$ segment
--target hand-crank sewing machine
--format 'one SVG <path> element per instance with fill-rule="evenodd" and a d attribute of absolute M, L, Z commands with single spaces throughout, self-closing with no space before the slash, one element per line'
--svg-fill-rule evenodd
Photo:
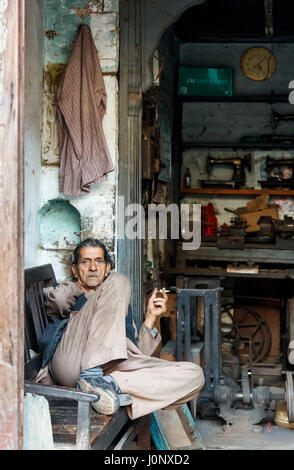
<path fill-rule="evenodd" d="M 244 185 L 246 180 L 245 175 L 245 168 L 247 167 L 250 172 L 251 170 L 251 155 L 249 154 L 242 157 L 237 156 L 230 158 L 223 159 L 221 158 L 216 158 L 208 155 L 207 160 L 207 168 L 208 180 L 201 180 L 202 187 L 211 187 L 232 186 L 236 189 L 240 188 L 240 186 Z M 217 180 L 209 179 L 213 168 L 217 166 L 222 167 L 228 167 L 233 168 L 233 173 L 232 177 L 230 181 Z"/>
<path fill-rule="evenodd" d="M 294 186 L 294 163 L 293 158 L 286 158 L 282 159 L 272 158 L 268 155 L 267 155 L 265 163 L 266 164 L 265 171 L 268 176 L 267 180 L 263 180 L 259 181 L 259 182 L 263 188 L 278 188 L 276 187 L 293 188 Z"/>

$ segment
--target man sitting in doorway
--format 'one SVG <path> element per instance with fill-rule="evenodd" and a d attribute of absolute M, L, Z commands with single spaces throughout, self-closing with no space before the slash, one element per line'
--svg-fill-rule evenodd
<path fill-rule="evenodd" d="M 167 294 L 163 291 L 163 297 L 159 297 L 157 289 L 153 291 L 148 303 L 145 318 L 138 335 L 132 318 L 129 305 L 131 290 L 129 280 L 123 275 L 111 271 L 111 260 L 104 244 L 95 239 L 86 239 L 78 245 L 74 251 L 72 269 L 74 280 L 61 283 L 56 287 L 44 288 L 48 316 L 62 318 L 69 317 L 66 328 L 49 364 L 49 370 L 55 384 L 71 387 L 79 386 L 83 391 L 99 393 L 100 399 L 92 405 L 101 414 L 112 414 L 121 406 L 126 406 L 131 420 L 163 408 L 171 409 L 185 403 L 198 395 L 204 384 L 204 378 L 202 368 L 190 362 L 171 362 L 151 356 L 161 340 L 160 335 L 154 326 L 157 317 L 166 311 Z"/>

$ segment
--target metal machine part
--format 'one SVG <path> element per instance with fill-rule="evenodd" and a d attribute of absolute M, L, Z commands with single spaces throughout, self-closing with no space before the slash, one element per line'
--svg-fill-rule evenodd
<path fill-rule="evenodd" d="M 265 161 L 266 165 L 265 170 L 268 176 L 267 180 L 260 180 L 259 182 L 263 188 L 270 188 L 281 187 L 290 188 L 294 187 L 294 161 L 291 159 L 279 159 L 271 158 L 268 154 Z"/>
<path fill-rule="evenodd" d="M 182 361 L 184 353 L 185 360 L 191 360 L 191 299 L 195 297 L 204 297 L 205 322 L 204 329 L 205 343 L 204 347 L 205 351 L 205 390 L 210 394 L 212 385 L 219 383 L 220 372 L 221 368 L 220 363 L 221 359 L 220 350 L 220 342 L 221 340 L 219 327 L 220 321 L 219 295 L 223 289 L 219 287 L 207 289 L 186 289 L 172 288 L 177 293 L 177 360 Z M 183 341 L 184 343 L 184 352 L 183 350 Z M 184 325 L 184 333 L 183 330 L 183 323 Z"/>
<path fill-rule="evenodd" d="M 287 300 L 287 317 L 286 321 L 287 325 L 286 331 L 287 330 L 289 336 L 288 339 L 289 343 L 288 344 L 288 360 L 290 364 L 294 365 L 294 297 Z"/>
<path fill-rule="evenodd" d="M 261 381 L 257 387 L 253 387 L 251 379 L 251 371 L 247 366 L 243 366 L 242 369 L 241 383 L 238 389 L 234 389 L 226 384 L 221 378 L 220 384 L 215 388 L 214 395 L 214 401 L 218 404 L 219 408 L 218 415 L 226 421 L 225 431 L 232 430 L 237 431 L 260 431 L 257 426 L 263 418 L 265 418 L 271 401 L 276 400 L 285 400 L 285 391 L 282 387 L 279 391 L 272 392 L 269 386 L 264 386 Z"/>
<path fill-rule="evenodd" d="M 294 422 L 294 403 L 293 382 L 293 372 L 286 372 L 286 392 L 285 396 L 287 404 L 287 408 L 288 418 L 289 422 Z"/>
<path fill-rule="evenodd" d="M 275 230 L 275 226 L 271 216 L 261 216 L 257 222 L 260 228 L 259 231 L 259 238 L 264 239 L 268 239 L 272 240 L 274 238 Z"/>
<path fill-rule="evenodd" d="M 246 233 L 245 231 L 248 225 L 246 221 L 242 217 L 237 216 L 237 217 L 231 219 L 231 226 L 222 226 L 220 232 L 218 233 L 217 244 L 217 248 L 222 249 L 244 249 L 245 245 L 245 239 Z"/>
<path fill-rule="evenodd" d="M 294 219 L 290 216 L 284 215 L 284 219 L 282 220 L 278 220 L 275 222 L 276 242 L 276 247 L 279 249 L 290 249 L 294 248 Z"/>
<path fill-rule="evenodd" d="M 294 235 L 294 221 L 293 217 L 285 215 L 283 220 L 282 221 L 280 220 L 276 221 L 276 232 L 283 234 L 283 238 L 289 238 L 289 237 Z"/>
<path fill-rule="evenodd" d="M 237 322 L 237 320 L 231 316 L 230 310 L 234 307 L 230 304 L 222 306 L 222 313 L 226 313 L 231 318 L 231 322 L 228 324 L 222 320 L 221 325 L 223 333 L 222 334 L 223 341 L 231 344 L 233 352 L 238 356 L 241 362 L 251 365 L 260 362 L 266 358 L 271 346 L 271 332 L 267 324 L 260 314 L 246 307 L 238 307 L 241 314 Z"/>
<path fill-rule="evenodd" d="M 261 377 L 257 386 L 253 383 L 251 369 L 246 363 L 242 367 L 241 380 L 234 380 L 225 373 L 222 367 L 221 344 L 221 328 L 220 295 L 222 288 L 213 286 L 209 288 L 189 289 L 171 288 L 177 295 L 177 360 L 191 360 L 191 319 L 195 312 L 195 303 L 191 302 L 192 298 L 201 296 L 204 301 L 205 320 L 204 325 L 204 342 L 205 364 L 204 370 L 205 380 L 205 386 L 199 397 L 197 408 L 202 417 L 212 416 L 220 416 L 226 423 L 224 430 L 233 430 L 239 432 L 261 431 L 261 427 L 257 425 L 266 417 L 272 401 L 281 400 L 286 400 L 290 423 L 294 418 L 293 372 L 286 372 L 286 379 L 285 388 L 281 388 L 265 386 Z M 190 308 L 193 303 L 193 309 Z"/>

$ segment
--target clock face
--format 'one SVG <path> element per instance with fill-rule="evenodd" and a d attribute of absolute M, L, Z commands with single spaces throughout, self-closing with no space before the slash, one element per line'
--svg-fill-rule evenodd
<path fill-rule="evenodd" d="M 276 68 L 276 59 L 273 52 L 263 47 L 255 47 L 247 50 L 243 55 L 241 61 L 241 67 L 242 71 L 246 77 L 250 79 L 259 81 L 266 80 L 272 77 L 275 72 Z"/>

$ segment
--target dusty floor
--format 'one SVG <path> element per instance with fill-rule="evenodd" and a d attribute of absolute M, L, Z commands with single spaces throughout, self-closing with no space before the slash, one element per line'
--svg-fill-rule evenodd
<path fill-rule="evenodd" d="M 221 422 L 210 420 L 197 419 L 196 423 L 199 433 L 201 434 L 202 440 L 207 450 L 294 450 L 294 430 L 280 427 L 273 425 L 269 427 L 264 424 L 262 432 L 258 433 L 250 432 L 242 433 L 234 432 L 228 433 L 224 432 Z"/>

